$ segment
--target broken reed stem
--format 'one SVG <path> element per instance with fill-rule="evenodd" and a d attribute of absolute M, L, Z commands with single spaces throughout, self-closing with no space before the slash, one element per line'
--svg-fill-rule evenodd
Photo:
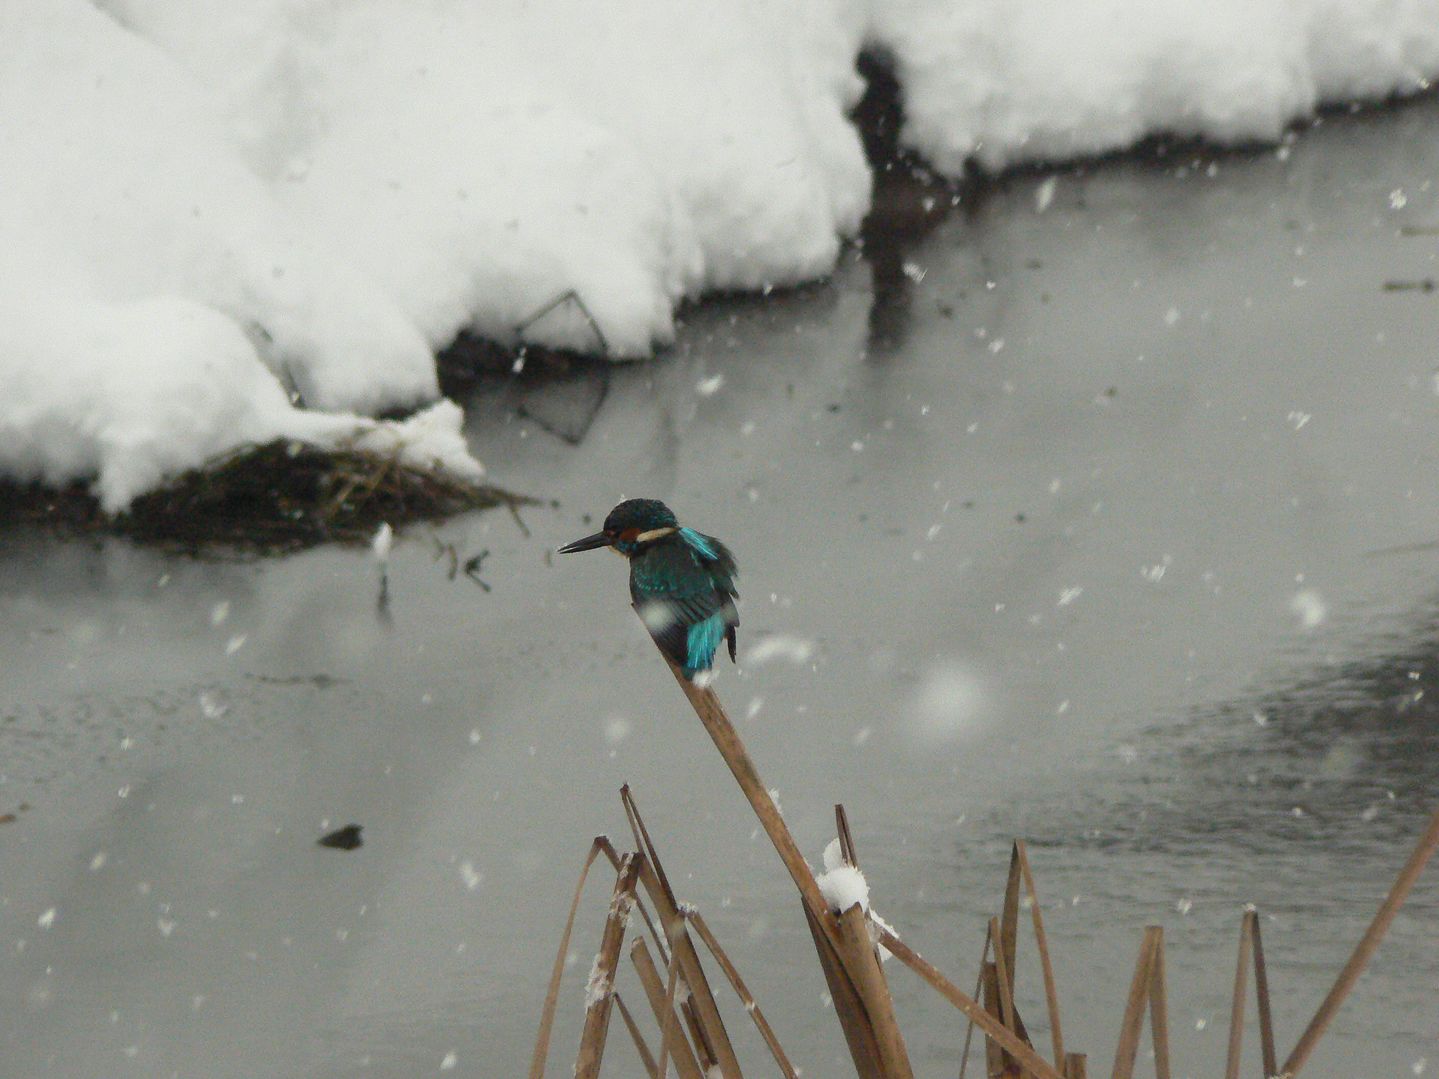
<path fill-rule="evenodd" d="M 1005 946 L 997 946 L 995 950 L 995 961 L 996 985 L 1001 1021 L 1019 1037 L 1024 1037 L 1017 1019 L 1013 995 L 1013 975 L 1007 961 Z M 1003 931 L 999 919 L 991 918 L 989 925 L 989 934 L 992 940 L 1004 943 Z"/>
<path fill-rule="evenodd" d="M 679 969 L 678 956 L 675 952 L 671 957 L 667 975 L 667 981 L 663 1005 L 665 1021 L 663 1027 L 658 1065 L 660 1079 L 666 1079 L 668 1054 L 676 1026 L 675 1019 Z M 681 1038 L 680 1042 L 684 1045 L 687 1054 L 692 1053 L 691 1046 Z"/>
<path fill-rule="evenodd" d="M 1286 1079 L 1295 1076 L 1307 1061 L 1320 1038 L 1375 952 L 1428 860 L 1439 845 L 1439 810 L 1436 810 L 1422 836 L 1394 882 L 1388 895 L 1313 1018 L 1284 1064 L 1280 1075 Z"/>
<path fill-rule="evenodd" d="M 1252 941 L 1249 911 L 1242 920 L 1231 1008 L 1231 1019 L 1226 1064 L 1225 1079 L 1239 1079 L 1248 968 L 1251 961 Z"/>
<path fill-rule="evenodd" d="M 1250 921 L 1252 932 L 1256 997 L 1261 1043 L 1262 1058 L 1265 1077 L 1276 1076 L 1279 1071 L 1277 1063 L 1268 980 L 1259 921 L 1257 911 L 1252 909 L 1246 912 Z"/>
<path fill-rule="evenodd" d="M 1156 971 L 1163 969 L 1159 965 L 1162 946 L 1162 927 L 1150 926 L 1145 929 L 1128 996 L 1112 1073 L 1113 1079 L 1131 1079 L 1143 1026 L 1144 1006 L 1148 1001 L 1153 1009 L 1154 996 L 1152 988 Z M 1156 1070 L 1160 1062 L 1156 1059 Z"/>
<path fill-rule="evenodd" d="M 1041 964 L 1056 1068 L 1064 1067 L 1065 1059 L 1057 988 L 1040 906 L 1024 841 L 1020 840 L 1015 843 L 1016 852 L 1026 890 L 1031 902 L 1031 910 L 1037 948 Z"/>
<path fill-rule="evenodd" d="M 798 1074 L 784 1052 L 774 1032 L 742 978 L 699 912 L 692 912 L 687 919 L 702 939 L 736 992 L 770 1050 L 786 1079 L 798 1079 Z"/>
<path fill-rule="evenodd" d="M 941 972 L 887 929 L 876 925 L 881 945 L 951 1003 L 1037 1079 L 1066 1079 L 1063 1075 L 1047 1062 L 1031 1047 L 991 1015 L 977 1002 L 948 981 Z"/>
<path fill-rule="evenodd" d="M 974 999 L 978 999 L 983 991 L 985 970 L 987 965 L 991 942 L 990 934 L 986 933 L 973 995 Z M 961 1057 L 959 1079 L 966 1079 L 967 1069 L 975 1024 L 971 1017 L 966 1024 L 966 1032 Z"/>
<path fill-rule="evenodd" d="M 650 1079 L 659 1079 L 657 1064 L 622 996 L 617 991 L 614 995 L 614 1003 L 618 1008 L 622 1019 L 631 1035 L 633 1042 Z"/>
<path fill-rule="evenodd" d="M 613 990 L 621 945 L 625 934 L 629 912 L 634 901 L 636 885 L 644 858 L 642 854 L 628 853 L 622 856 L 598 955 L 591 973 L 590 998 L 587 1003 L 579 1051 L 574 1070 L 575 1079 L 598 1079 L 604 1051 L 613 998 Z"/>
<path fill-rule="evenodd" d="M 836 819 L 836 834 L 839 840 L 842 858 L 846 864 L 858 867 L 857 855 L 845 808 L 841 803 L 834 806 Z"/>
<path fill-rule="evenodd" d="M 621 798 L 638 845 L 647 860 L 641 878 L 658 912 L 669 950 L 677 960 L 707 1044 L 713 1049 L 723 1077 L 727 1079 L 741 1079 L 741 1069 L 687 928 L 686 923 L 647 829 L 629 787 L 625 785 L 621 790 Z"/>
<path fill-rule="evenodd" d="M 670 1033 L 675 1024 L 673 1001 L 666 994 L 665 983 L 661 981 L 657 968 L 643 939 L 637 938 L 630 950 L 630 958 L 657 1024 L 661 1030 L 661 1058 L 667 1066 L 670 1049 Z M 680 1048 L 675 1051 L 675 1064 L 681 1079 L 704 1079 L 689 1043 L 680 1038 Z M 659 1072 L 659 1064 L 654 1071 Z"/>
<path fill-rule="evenodd" d="M 1150 992 L 1150 1016 L 1151 1036 L 1154 1053 L 1156 1079 L 1171 1079 L 1167 1006 L 1167 984 L 1165 951 L 1162 926 L 1157 928 Z"/>
<path fill-rule="evenodd" d="M 831 995 L 833 1005 L 858 1075 L 860 1079 L 885 1079 L 874 1031 L 865 1018 L 864 1008 L 855 985 L 843 969 L 843 962 L 835 946 L 807 904 L 801 904 Z"/>
<path fill-rule="evenodd" d="M 565 961 L 579 904 L 588 874 L 599 853 L 609 845 L 605 837 L 597 837 L 592 843 L 584 863 L 574 894 L 556 958 L 546 996 L 529 1075 L 531 1079 L 543 1079 Z"/>
<path fill-rule="evenodd" d="M 870 936 L 868 919 L 860 904 L 856 903 L 837 917 L 841 964 L 845 973 L 852 978 L 874 1038 L 884 1079 L 909 1079 L 912 1075 L 912 1069 L 877 952 Z"/>

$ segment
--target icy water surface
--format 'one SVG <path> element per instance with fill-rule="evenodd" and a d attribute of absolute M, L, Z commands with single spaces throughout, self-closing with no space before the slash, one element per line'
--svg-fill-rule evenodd
<path fill-rule="evenodd" d="M 1220 1073 L 1240 910 L 1261 909 L 1282 1052 L 1292 1046 L 1434 807 L 1439 622 L 1439 296 L 1422 284 L 1439 275 L 1439 103 L 1324 123 L 1281 152 L 1135 163 L 1017 179 L 957 207 L 872 268 L 852 256 L 827 287 L 693 311 L 674 354 L 650 366 L 490 385 L 472 407 L 472 439 L 499 482 L 560 501 L 515 521 L 501 511 L 410 534 L 394 551 L 389 613 L 376 610 L 376 568 L 365 554 L 332 551 L 252 564 L 197 563 L 134 550 L 7 535 L 0 550 L 3 775 L 0 841 L 0 1074 L 12 1077 L 522 1075 L 572 882 L 592 835 L 625 832 L 616 789 L 631 783 L 681 894 L 705 911 L 807 1076 L 849 1073 L 791 885 L 628 607 L 623 565 L 604 553 L 551 558 L 624 495 L 659 496 L 738 552 L 743 596 L 740 669 L 724 668 L 718 686 L 801 842 L 816 861 L 845 802 L 879 910 L 924 954 L 969 986 L 1015 836 L 1028 838 L 1055 953 L 1068 1043 L 1107 1071 L 1142 925 L 1166 926 L 1176 1076 Z M 1430 870 L 1309 1067 L 1314 1076 L 1409 1076 L 1439 1065 L 1439 870 Z M 890 974 L 919 1074 L 952 1076 L 963 1027 L 898 968 Z M 578 930 L 552 1066 L 567 1075 L 607 884 L 599 884 Z M 364 847 L 348 852 L 317 847 L 317 837 L 348 822 L 364 825 Z M 1046 1046 L 1034 964 L 1019 971 L 1031 1024 Z M 486 549 L 478 583 L 449 569 Z M 634 1072 L 617 1031 L 613 1074 Z"/>

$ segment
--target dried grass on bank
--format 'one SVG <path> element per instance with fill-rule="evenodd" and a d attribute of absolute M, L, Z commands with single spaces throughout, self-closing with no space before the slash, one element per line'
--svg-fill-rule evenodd
<path fill-rule="evenodd" d="M 122 535 L 138 542 L 191 553 L 280 554 L 304 549 L 323 543 L 366 544 L 383 522 L 397 527 L 420 521 L 435 521 L 473 510 L 505 506 L 512 510 L 533 501 L 493 486 L 464 479 L 439 468 L 421 468 L 402 461 L 398 453 L 324 448 L 283 440 L 240 448 L 184 473 L 160 489 L 136 499 L 128 511 L 110 516 L 81 483 L 58 490 L 38 484 L 0 483 L 0 523 L 41 525 L 69 535 Z"/>

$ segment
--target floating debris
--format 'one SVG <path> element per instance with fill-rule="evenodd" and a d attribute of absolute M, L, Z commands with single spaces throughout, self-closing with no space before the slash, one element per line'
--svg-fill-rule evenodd
<path fill-rule="evenodd" d="M 363 846 L 363 841 L 361 835 L 362 825 L 351 823 L 322 837 L 317 841 L 320 846 L 344 850 L 353 850 Z"/>

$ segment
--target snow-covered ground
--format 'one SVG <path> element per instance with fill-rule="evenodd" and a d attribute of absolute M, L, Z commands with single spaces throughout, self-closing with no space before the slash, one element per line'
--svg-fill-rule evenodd
<path fill-rule="evenodd" d="M 671 340 L 676 304 L 710 290 L 764 288 L 823 276 L 867 209 L 870 177 L 847 113 L 864 90 L 853 63 L 865 45 L 890 53 L 906 93 L 906 142 L 946 172 L 1114 150 L 1157 130 L 1229 140 L 1270 138 L 1321 103 L 1416 91 L 1439 71 L 1439 0 L 1002 0 L 626 0 L 602 6 L 559 0 L 48 0 L 0 0 L 0 473 L 55 482 L 93 476 L 107 507 L 118 508 L 168 475 L 242 443 L 282 436 L 329 443 L 371 426 L 355 414 L 435 399 L 434 352 L 463 328 L 506 341 L 527 317 L 571 289 L 584 303 L 561 305 L 526 329 L 527 340 L 637 357 Z M 474 470 L 459 441 L 457 412 L 432 413 L 417 451 Z"/>

